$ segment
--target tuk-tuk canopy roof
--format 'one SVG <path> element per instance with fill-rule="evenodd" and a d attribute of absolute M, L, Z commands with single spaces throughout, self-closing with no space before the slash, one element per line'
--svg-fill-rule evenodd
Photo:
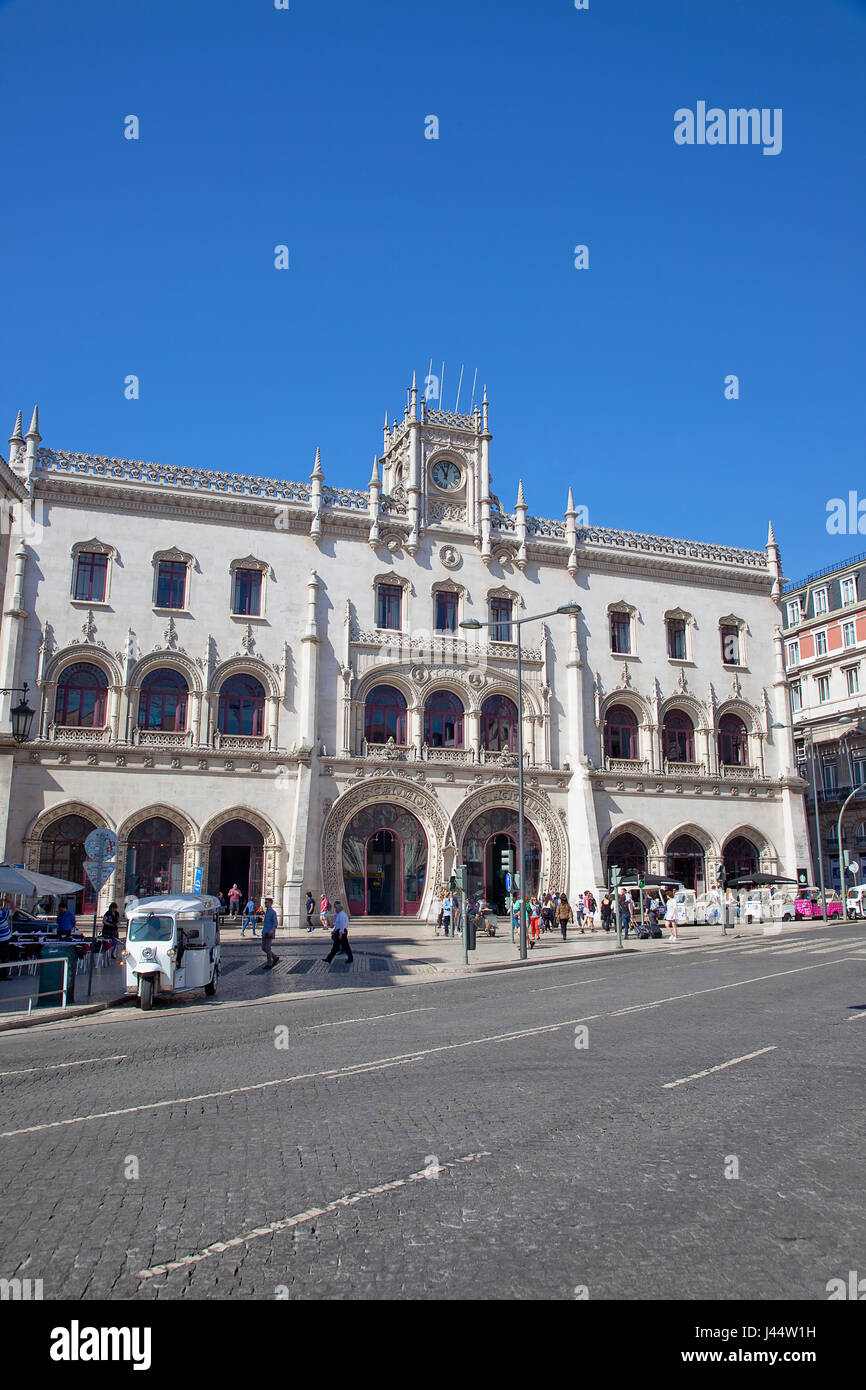
<path fill-rule="evenodd" d="M 221 909 L 219 899 L 213 895 L 189 894 L 177 894 L 168 896 L 157 896 L 138 899 L 136 906 L 127 910 L 130 915 L 137 915 L 141 913 L 150 913 L 170 915 L 174 916 L 183 913 L 207 912 Z"/>

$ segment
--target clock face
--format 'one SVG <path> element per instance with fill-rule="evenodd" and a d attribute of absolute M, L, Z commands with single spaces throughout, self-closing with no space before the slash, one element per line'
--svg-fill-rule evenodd
<path fill-rule="evenodd" d="M 443 459 L 436 462 L 432 470 L 432 478 L 437 487 L 444 490 L 453 490 L 461 486 L 462 476 L 460 468 L 451 461 Z"/>

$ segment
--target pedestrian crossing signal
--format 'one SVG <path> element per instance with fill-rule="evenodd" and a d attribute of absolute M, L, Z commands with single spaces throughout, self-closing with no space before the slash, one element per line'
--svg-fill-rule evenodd
<path fill-rule="evenodd" d="M 514 873 L 514 849 L 501 850 L 501 868 L 503 873 Z"/>

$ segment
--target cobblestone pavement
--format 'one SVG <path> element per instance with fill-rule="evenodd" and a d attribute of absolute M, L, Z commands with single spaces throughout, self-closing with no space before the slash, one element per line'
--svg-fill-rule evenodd
<path fill-rule="evenodd" d="M 845 926 L 793 937 L 611 956 L 539 969 L 404 982 L 398 993 L 333 992 L 269 1001 L 255 1007 L 125 1010 L 0 1036 L 3 1106 L 0 1167 L 7 1198 L 0 1213 L 1 1276 L 43 1278 L 45 1299 L 312 1298 L 572 1298 L 585 1287 L 591 1299 L 826 1299 L 827 1280 L 866 1268 L 861 1156 L 866 1020 L 866 945 L 862 930 Z"/>

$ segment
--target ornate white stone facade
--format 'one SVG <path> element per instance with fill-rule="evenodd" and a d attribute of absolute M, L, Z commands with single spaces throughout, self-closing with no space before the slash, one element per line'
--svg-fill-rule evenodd
<path fill-rule="evenodd" d="M 177 872 L 190 891 L 199 865 L 206 884 L 221 825 L 245 821 L 261 842 L 261 887 L 296 917 L 305 887 L 344 896 L 343 836 L 355 813 L 373 805 L 402 808 L 421 824 L 428 848 L 416 916 L 431 918 L 437 884 L 465 854 L 467 835 L 484 812 L 516 807 L 517 767 L 513 748 L 485 747 L 484 702 L 494 696 L 517 699 L 516 646 L 434 629 L 437 597 L 461 618 L 487 622 L 494 603 L 511 604 L 514 619 L 579 602 L 580 616 L 555 615 L 522 630 L 526 812 L 538 839 L 544 886 L 601 892 L 607 846 L 623 832 L 643 843 L 650 872 L 663 869 L 671 842 L 686 833 L 701 847 L 706 880 L 736 837 L 749 839 L 764 869 L 789 872 L 808 859 L 802 797 L 789 734 L 770 726 L 788 721 L 779 630 L 780 555 L 774 541 L 756 551 L 577 524 L 571 491 L 563 520 L 530 517 L 521 487 L 513 514 L 504 511 L 491 488 L 488 401 L 468 416 L 428 409 L 412 386 L 401 420 L 385 427 L 383 447 L 365 491 L 328 486 L 319 453 L 307 484 L 39 449 L 40 436 L 10 445 L 9 482 L 45 508 L 42 532 L 6 555 L 6 596 L 0 651 L 0 686 L 29 681 L 39 704 L 32 741 L 18 748 L 4 735 L 5 856 L 37 865 L 52 824 L 70 814 L 117 829 L 122 852 L 104 900 L 130 891 L 124 854 L 139 825 L 156 816 L 176 827 L 183 848 Z M 105 679 L 104 715 L 94 728 L 60 722 L 56 714 L 65 671 L 97 667 Z M 188 695 L 183 729 L 151 728 L 139 718 L 144 680 L 165 669 L 182 677 Z M 405 738 L 377 743 L 365 738 L 365 701 L 383 683 L 405 701 Z M 237 674 L 259 682 L 262 705 L 256 732 L 226 729 L 220 691 Z M 425 737 L 425 704 L 439 690 L 456 696 L 462 706 L 462 740 L 435 747 Z M 636 717 L 637 733 L 628 758 L 605 752 L 605 715 L 624 706 Z M 75 599 L 75 568 L 82 553 L 107 557 L 104 599 Z M 662 731 L 669 711 L 687 714 L 694 730 L 691 757 L 666 757 Z M 719 721 L 733 713 L 746 726 L 740 763 L 719 761 Z M 261 613 L 232 613 L 236 571 L 259 573 Z M 186 576 L 182 607 L 160 606 L 157 576 L 164 561 Z M 400 630 L 378 628 L 377 585 L 399 592 Z M 611 651 L 611 612 L 629 624 L 630 652 Z M 433 472 L 440 460 L 455 465 L 459 486 L 437 488 Z M 719 626 L 739 632 L 736 661 L 723 661 Z M 669 657 L 669 624 L 682 625 L 684 656 Z M 2 728 L 8 727 L 8 696 L 0 709 Z"/>

